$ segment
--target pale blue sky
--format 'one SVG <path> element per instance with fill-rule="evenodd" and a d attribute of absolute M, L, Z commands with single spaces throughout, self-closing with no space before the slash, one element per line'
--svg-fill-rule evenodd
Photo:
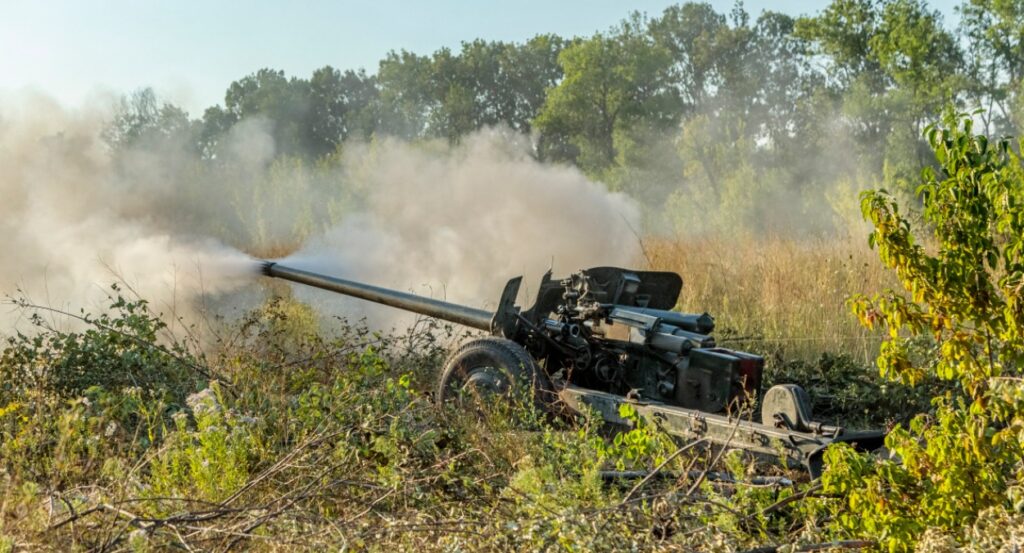
<path fill-rule="evenodd" d="M 321 0 L 267 1 L 168 0 L 158 1 L 102 0 L 0 0 L 0 94 L 37 89 L 73 107 L 108 92 L 122 93 L 142 86 L 153 86 L 159 94 L 185 107 L 197 117 L 206 106 L 221 102 L 228 83 L 263 66 L 284 70 L 290 75 L 308 76 L 313 69 L 329 64 L 342 69 L 361 67 L 373 72 L 379 59 L 389 50 L 405 49 L 427 54 L 443 46 L 457 47 L 460 41 L 476 38 L 518 41 L 549 31 L 563 36 L 584 35 L 610 27 L 634 10 L 656 15 L 673 2 L 666 0 L 522 0 L 499 2 L 460 0 L 437 0 L 429 2 Z M 808 0 L 749 0 L 744 4 L 754 18 L 767 8 L 795 15 L 816 12 L 828 2 Z M 947 27 L 954 24 L 956 0 L 932 0 L 929 4 L 945 13 Z M 734 0 L 710 0 L 719 12 L 729 12 Z"/>

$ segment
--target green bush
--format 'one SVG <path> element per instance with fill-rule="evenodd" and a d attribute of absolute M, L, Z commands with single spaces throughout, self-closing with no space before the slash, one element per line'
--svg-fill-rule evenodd
<path fill-rule="evenodd" d="M 932 376 L 957 385 L 933 400 L 933 413 L 920 415 L 889 434 L 885 442 L 891 457 L 878 463 L 847 447 L 834 447 L 825 455 L 829 468 L 822 480 L 826 492 L 842 494 L 835 522 L 845 533 L 876 538 L 890 551 L 910 550 L 927 529 L 952 535 L 973 522 L 984 510 L 995 508 L 1011 512 L 1023 509 L 1020 481 L 1024 473 L 1024 378 L 1024 165 L 1006 140 L 992 142 L 973 133 L 970 116 L 949 114 L 945 128 L 930 127 L 926 134 L 938 160 L 938 169 L 924 169 L 920 189 L 926 235 L 914 231 L 894 199 L 883 191 L 869 191 L 862 195 L 862 210 L 875 228 L 869 239 L 886 265 L 894 270 L 905 290 L 851 298 L 850 305 L 865 327 L 882 327 L 888 332 L 877 363 L 883 376 L 913 386 Z"/>
<path fill-rule="evenodd" d="M 190 396 L 187 401 L 196 428 L 190 428 L 187 414 L 180 412 L 174 417 L 174 429 L 165 437 L 163 446 L 150 464 L 150 492 L 157 497 L 184 497 L 214 503 L 225 500 L 242 487 L 249 480 L 250 460 L 257 457 L 257 441 L 249 427 L 255 420 L 226 411 L 215 383 L 211 387 Z"/>
<path fill-rule="evenodd" d="M 31 313 L 30 319 L 38 331 L 30 335 L 20 333 L 8 339 L 0 358 L 0 402 L 6 402 L 29 390 L 41 391 L 65 398 L 77 397 L 96 385 L 111 391 L 129 388 L 145 388 L 166 393 L 169 401 L 179 404 L 199 383 L 208 379 L 200 363 L 184 342 L 173 342 L 166 346 L 161 344 L 162 335 L 168 325 L 149 309 L 146 300 L 132 301 L 121 295 L 119 287 L 114 285 L 109 311 L 99 315 L 57 313 L 84 324 L 84 330 L 66 331 L 51 328 L 39 311 L 45 309 L 20 300 L 17 304 Z"/>
<path fill-rule="evenodd" d="M 30 316 L 36 327 L 36 334 L 19 334 L 8 339 L 0 358 L 0 469 L 28 481 L 44 482 L 53 487 L 88 482 L 114 470 L 113 461 L 119 455 L 139 455 L 159 441 L 170 412 L 183 407 L 185 396 L 203 384 L 205 368 L 184 342 L 161 344 L 159 335 L 167 326 L 141 301 L 130 301 L 119 295 L 112 299 L 109 312 L 96 317 L 84 314 L 75 317 L 85 326 L 80 330 L 51 329 L 37 311 Z M 37 309 L 22 301 L 24 309 Z"/>

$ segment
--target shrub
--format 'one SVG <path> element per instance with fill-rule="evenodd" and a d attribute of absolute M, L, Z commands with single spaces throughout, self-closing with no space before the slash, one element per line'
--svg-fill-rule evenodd
<path fill-rule="evenodd" d="M 43 309 L 54 310 L 29 304 L 25 299 L 16 301 L 20 307 L 32 312 L 30 319 L 38 331 L 31 335 L 19 333 L 7 339 L 7 344 L 0 356 L 0 402 L 5 402 L 29 390 L 36 390 L 66 398 L 78 397 L 87 389 L 97 386 L 110 390 L 129 388 L 146 388 L 166 393 L 170 401 L 178 403 L 200 383 L 208 379 L 200 363 L 184 343 L 175 341 L 166 346 L 160 343 L 161 333 L 168 327 L 158 315 L 153 313 L 145 300 L 132 301 L 121 295 L 119 287 L 114 284 L 109 310 L 100 315 L 57 313 L 84 323 L 84 330 L 64 331 L 52 328 L 38 312 Z"/>
<path fill-rule="evenodd" d="M 973 134 L 970 116 L 949 114 L 945 128 L 931 127 L 926 133 L 940 166 L 923 170 L 919 190 L 928 237 L 922 240 L 892 197 L 883 191 L 866 191 L 862 197 L 863 214 L 875 226 L 868 242 L 878 249 L 881 260 L 895 272 L 904 290 L 851 298 L 850 305 L 863 325 L 888 331 L 877 362 L 883 376 L 912 386 L 931 376 L 957 384 L 955 388 L 933 399 L 934 414 L 916 416 L 907 427 L 896 428 L 885 440 L 892 457 L 877 463 L 847 447 L 832 448 L 825 457 L 830 467 L 823 478 L 824 490 L 844 495 L 836 520 L 841 529 L 856 535 L 877 537 L 890 551 L 910 550 L 926 529 L 950 534 L 971 523 L 986 509 L 1020 510 L 1024 505 L 1019 482 L 1024 473 L 1024 393 L 1022 375 L 1024 356 L 1024 165 L 1006 140 L 994 141 Z"/>
<path fill-rule="evenodd" d="M 0 358 L 0 468 L 18 477 L 56 487 L 96 480 L 118 455 L 137 456 L 157 442 L 172 411 L 182 407 L 186 395 L 202 385 L 205 369 L 184 343 L 160 344 L 159 335 L 167 326 L 141 301 L 130 301 L 119 295 L 112 299 L 109 313 L 94 317 L 86 314 L 74 316 L 86 325 L 80 330 L 58 330 L 49 326 L 37 311 L 30 317 L 37 327 L 35 335 L 19 334 L 8 339 Z M 20 302 L 22 309 L 40 309 L 25 302 Z"/>

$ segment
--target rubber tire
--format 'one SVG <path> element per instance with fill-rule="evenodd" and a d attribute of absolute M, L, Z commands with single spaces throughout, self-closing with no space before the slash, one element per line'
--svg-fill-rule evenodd
<path fill-rule="evenodd" d="M 454 400 L 473 373 L 481 368 L 492 368 L 498 371 L 506 386 L 503 396 L 513 395 L 524 387 L 528 387 L 535 407 L 547 411 L 555 396 L 553 389 L 548 378 L 525 349 L 517 343 L 507 339 L 495 337 L 481 337 L 467 341 L 454 351 L 446 361 L 439 380 L 435 400 L 438 405 Z"/>

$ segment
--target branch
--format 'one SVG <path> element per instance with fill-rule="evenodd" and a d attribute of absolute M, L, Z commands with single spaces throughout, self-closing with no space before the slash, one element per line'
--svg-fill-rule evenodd
<path fill-rule="evenodd" d="M 876 546 L 877 542 L 870 540 L 837 540 L 837 541 L 808 544 L 796 547 L 787 550 L 797 552 L 808 552 L 821 551 L 835 549 L 845 550 L 856 549 L 863 549 Z M 783 547 L 789 548 L 793 544 L 784 544 L 782 545 L 764 546 L 744 551 L 743 553 L 777 553 Z"/>

